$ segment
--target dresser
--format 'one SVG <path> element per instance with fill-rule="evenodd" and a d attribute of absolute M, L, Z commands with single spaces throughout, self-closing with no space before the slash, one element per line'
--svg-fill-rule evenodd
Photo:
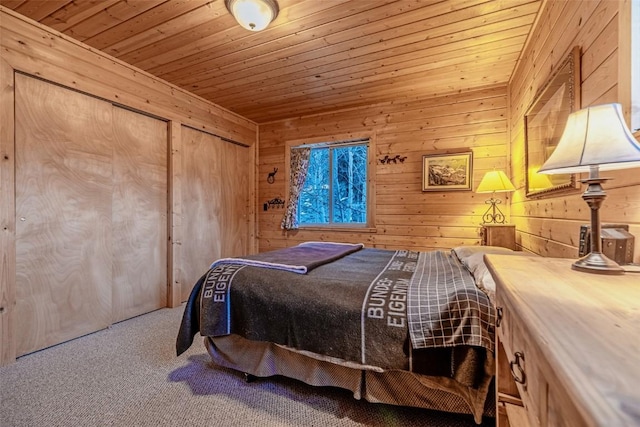
<path fill-rule="evenodd" d="M 640 274 L 630 273 L 619 276 L 611 276 L 579 272 L 571 269 L 572 260 L 551 258 L 501 255 L 486 255 L 485 260 L 496 282 L 496 306 L 499 312 L 496 333 L 496 363 L 497 427 L 548 426 L 640 426 Z"/>

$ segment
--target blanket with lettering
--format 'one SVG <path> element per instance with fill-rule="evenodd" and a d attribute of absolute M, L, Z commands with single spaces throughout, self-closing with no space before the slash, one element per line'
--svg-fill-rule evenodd
<path fill-rule="evenodd" d="M 304 275 L 283 269 L 225 261 L 212 267 L 196 284 L 186 307 L 176 345 L 178 355 L 188 348 L 197 332 L 204 336 L 218 336 L 233 333 L 252 340 L 266 341 L 383 369 L 410 369 L 409 348 L 437 348 L 461 345 L 480 346 L 493 351 L 493 310 L 486 295 L 476 287 L 469 272 L 450 253 L 439 251 L 430 252 L 398 251 L 366 248 L 351 252 L 328 263 L 316 266 Z"/>

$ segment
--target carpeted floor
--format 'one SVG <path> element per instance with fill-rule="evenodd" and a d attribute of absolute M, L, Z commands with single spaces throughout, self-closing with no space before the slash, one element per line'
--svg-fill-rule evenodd
<path fill-rule="evenodd" d="M 418 409 L 375 404 L 355 400 L 349 392 L 332 388 L 316 388 L 296 381 L 278 377 L 246 383 L 242 374 L 212 365 L 199 336 L 189 351 L 179 357 L 175 356 L 175 340 L 183 308 L 160 310 L 114 325 L 110 328 L 19 358 L 16 363 L 0 369 L 0 427 L 51 426 L 323 426 L 434 426 L 469 427 L 476 425 L 471 416 L 459 416 Z M 487 420 L 485 426 L 494 426 L 494 420 Z"/>

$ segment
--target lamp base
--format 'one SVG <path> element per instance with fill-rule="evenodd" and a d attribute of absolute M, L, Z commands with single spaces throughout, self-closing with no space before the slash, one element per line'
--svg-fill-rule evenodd
<path fill-rule="evenodd" d="M 574 262 L 572 265 L 572 269 L 583 272 L 608 275 L 617 275 L 624 274 L 624 269 L 615 262 L 607 257 L 603 254 L 598 252 L 592 252 L 587 255 Z"/>
<path fill-rule="evenodd" d="M 493 197 L 485 201 L 485 204 L 491 205 L 483 215 L 483 220 L 482 224 L 492 224 L 490 223 L 499 224 L 505 224 L 505 217 L 504 215 L 497 205 L 501 203 L 501 199 L 495 199 Z"/>

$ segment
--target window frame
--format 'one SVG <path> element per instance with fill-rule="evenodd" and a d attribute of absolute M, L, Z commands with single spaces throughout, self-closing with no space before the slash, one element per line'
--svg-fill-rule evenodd
<path fill-rule="evenodd" d="M 285 176 L 287 177 L 285 181 L 285 194 L 289 194 L 291 169 L 290 167 L 291 149 L 309 145 L 313 148 L 347 145 L 352 145 L 362 141 L 368 140 L 367 159 L 367 207 L 366 222 L 363 224 L 342 224 L 338 223 L 299 225 L 299 230 L 320 230 L 370 232 L 376 232 L 375 223 L 376 200 L 375 193 L 376 140 L 374 131 L 364 133 L 353 133 L 287 141 L 285 145 Z"/>

